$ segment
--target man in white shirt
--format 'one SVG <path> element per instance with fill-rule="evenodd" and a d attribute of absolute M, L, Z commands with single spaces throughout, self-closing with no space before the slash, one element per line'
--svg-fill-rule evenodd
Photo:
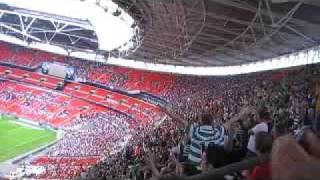
<path fill-rule="evenodd" d="M 269 131 L 268 124 L 269 120 L 270 122 L 270 116 L 269 112 L 265 111 L 261 111 L 259 114 L 259 116 L 257 121 L 258 125 L 257 123 L 249 132 L 250 137 L 248 143 L 247 148 L 249 152 L 249 154 L 256 154 L 256 146 L 255 142 L 256 134 L 259 132 L 267 132 Z"/>

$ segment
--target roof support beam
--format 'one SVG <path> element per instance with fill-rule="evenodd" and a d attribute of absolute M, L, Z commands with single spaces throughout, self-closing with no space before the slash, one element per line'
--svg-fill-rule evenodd
<path fill-rule="evenodd" d="M 18 30 L 14 28 L 12 28 L 12 27 L 2 23 L 0 23 L 0 27 L 1 26 L 8 29 L 20 34 L 36 41 L 40 41 L 38 42 L 42 41 L 38 38 L 34 36 L 27 34 L 27 33 L 20 30 Z"/>
<path fill-rule="evenodd" d="M 207 28 L 216 30 L 225 32 L 226 34 L 235 35 L 237 36 L 241 34 L 241 32 L 237 32 L 230 30 L 226 28 L 223 28 L 223 26 L 220 26 L 209 23 L 206 23 L 205 27 Z M 245 38 L 252 39 L 252 37 L 248 35 L 244 35 L 243 37 Z"/>
<path fill-rule="evenodd" d="M 224 5 L 248 11 L 253 12 L 253 13 L 258 12 L 258 8 L 251 5 L 247 3 L 246 4 L 233 1 L 229 0 L 210 0 L 210 1 Z M 311 28 L 315 28 L 320 29 L 318 25 L 308 22 L 307 21 L 295 18 L 293 18 L 292 17 L 291 22 L 304 26 L 310 26 Z M 269 13 L 268 10 L 261 9 L 260 12 L 262 15 L 266 16 L 270 16 L 270 13 L 271 12 L 273 18 L 281 19 L 286 14 L 276 13 L 278 12 L 273 12 L 272 13 L 271 8 Z"/>
<path fill-rule="evenodd" d="M 80 22 L 74 23 L 76 22 L 67 21 L 59 19 L 55 19 L 44 16 L 40 16 L 32 14 L 23 13 L 19 12 L 11 11 L 0 9 L 1 14 L 2 13 L 14 15 L 18 16 L 21 15 L 28 17 L 42 19 L 48 21 L 52 21 L 59 22 L 65 24 L 69 24 L 75 26 L 84 28 L 90 30 L 94 30 L 94 28 L 87 22 Z"/>

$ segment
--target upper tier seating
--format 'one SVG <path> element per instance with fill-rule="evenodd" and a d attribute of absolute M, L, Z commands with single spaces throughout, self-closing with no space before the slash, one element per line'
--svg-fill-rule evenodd
<path fill-rule="evenodd" d="M 36 50 L 8 44 L 1 41 L 0 46 L 0 61 L 7 63 L 16 65 L 20 66 L 29 67 L 33 68 L 39 65 L 43 62 L 48 61 L 53 61 L 62 62 L 64 61 L 64 57 L 62 56 Z"/>
<path fill-rule="evenodd" d="M 90 68 L 86 71 L 77 71 L 77 76 L 82 76 L 82 72 L 87 72 L 86 79 L 89 81 L 105 85 L 112 86 L 119 89 L 128 90 L 139 90 L 147 92 L 158 95 L 163 94 L 174 84 L 175 80 L 175 75 L 169 74 L 164 74 L 139 70 L 132 69 L 121 67 L 116 67 L 104 65 L 98 66 L 87 66 L 85 67 L 77 66 L 77 69 Z"/>
<path fill-rule="evenodd" d="M 92 62 L 86 62 L 82 60 L 67 60 L 62 56 L 37 50 L 24 48 L 19 46 L 8 44 L 9 43 L 0 42 L 0 62 L 3 62 L 16 65 L 25 67 L 34 68 L 40 65 L 44 62 L 50 61 L 54 61 L 59 62 L 70 64 L 76 68 L 76 78 L 81 78 L 91 82 L 99 83 L 103 85 L 113 86 L 118 89 L 129 90 L 139 90 L 147 92 L 158 95 L 165 94 L 168 89 L 174 84 L 175 80 L 175 75 L 144 71 L 121 67 L 109 66 L 100 64 L 98 65 Z"/>

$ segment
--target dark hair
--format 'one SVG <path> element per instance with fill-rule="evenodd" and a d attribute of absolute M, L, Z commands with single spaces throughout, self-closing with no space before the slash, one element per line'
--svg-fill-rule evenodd
<path fill-rule="evenodd" d="M 225 150 L 224 147 L 215 145 L 212 145 L 208 146 L 206 153 L 208 163 L 212 165 L 214 168 L 218 168 L 224 166 L 228 164 L 226 161 L 228 154 Z"/>
<path fill-rule="evenodd" d="M 211 114 L 207 113 L 203 113 L 205 114 L 202 114 L 202 119 L 201 120 L 203 124 L 207 125 L 211 125 L 212 122 L 212 118 L 213 119 Z"/>
<path fill-rule="evenodd" d="M 264 120 L 269 120 L 270 118 L 270 114 L 267 110 L 263 110 L 259 112 L 259 117 Z"/>
<path fill-rule="evenodd" d="M 256 136 L 255 140 L 256 146 L 256 150 L 261 153 L 267 153 L 271 151 L 273 142 L 273 138 L 272 137 L 269 133 L 265 132 L 259 132 L 254 136 Z"/>

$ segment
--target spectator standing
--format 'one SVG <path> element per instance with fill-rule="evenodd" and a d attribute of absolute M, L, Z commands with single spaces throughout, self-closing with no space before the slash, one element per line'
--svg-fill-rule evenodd
<path fill-rule="evenodd" d="M 204 148 L 208 147 L 209 144 L 212 144 L 220 146 L 224 146 L 225 137 L 224 137 L 226 134 L 225 129 L 223 126 L 213 127 L 212 124 L 212 116 L 209 114 L 205 114 L 202 116 L 201 125 L 192 127 L 191 140 L 190 152 L 188 156 L 189 161 L 193 163 L 195 165 L 199 165 L 202 159 L 202 153 L 204 149 Z"/>
<path fill-rule="evenodd" d="M 248 156 L 255 156 L 257 152 L 256 149 L 256 134 L 260 132 L 267 132 L 269 131 L 268 122 L 270 121 L 270 117 L 269 112 L 268 112 L 264 110 L 260 112 L 259 115 L 257 122 L 257 123 L 249 132 L 250 137 L 248 143 L 247 147 L 248 151 Z"/>
<path fill-rule="evenodd" d="M 222 146 L 223 148 L 226 144 L 230 144 L 226 141 L 230 140 L 234 140 L 231 138 L 226 138 L 226 137 L 228 133 L 231 129 L 231 125 L 238 121 L 239 120 L 245 115 L 251 112 L 251 111 L 248 107 L 241 109 L 240 113 L 235 116 L 227 122 L 225 124 L 218 126 L 212 126 L 212 122 L 213 118 L 210 114 L 205 114 L 203 115 L 201 120 L 201 124 L 198 126 L 190 127 L 192 128 L 191 133 L 191 140 L 190 153 L 188 157 L 188 160 L 195 165 L 199 165 L 202 159 L 202 154 L 206 148 L 210 145 Z"/>

